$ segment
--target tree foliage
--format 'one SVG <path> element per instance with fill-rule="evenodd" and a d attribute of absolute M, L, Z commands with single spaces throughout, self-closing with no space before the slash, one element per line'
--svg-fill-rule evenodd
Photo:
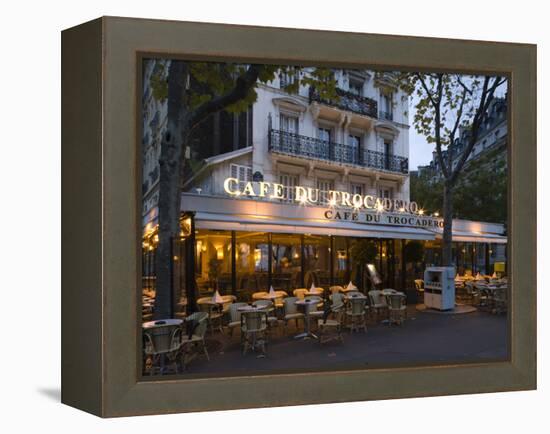
<path fill-rule="evenodd" d="M 274 80 L 277 76 L 286 77 L 286 85 L 282 88 L 291 95 L 299 92 L 301 86 L 314 86 L 322 98 L 338 100 L 339 96 L 336 92 L 337 83 L 332 69 L 319 67 L 315 68 L 285 65 L 253 65 L 233 63 L 193 62 L 188 62 L 187 74 L 185 78 L 188 88 L 182 102 L 189 110 L 193 110 L 233 91 L 241 78 L 253 67 L 257 72 L 257 83 L 266 84 Z M 154 97 L 160 101 L 164 101 L 168 95 L 168 85 L 166 65 L 162 63 L 151 76 L 151 85 Z M 221 108 L 221 109 L 231 113 L 238 113 L 244 111 L 257 100 L 256 85 L 248 87 L 246 94 L 241 98 Z"/>
<path fill-rule="evenodd" d="M 378 250 L 375 242 L 371 240 L 367 239 L 362 239 L 355 241 L 351 247 L 351 255 L 355 264 L 362 265 L 360 266 L 373 262 L 376 257 Z"/>
<path fill-rule="evenodd" d="M 404 258 L 407 263 L 414 263 L 421 262 L 423 258 L 424 254 L 424 245 L 422 242 L 414 240 L 409 240 L 405 245 L 403 252 Z"/>
<path fill-rule="evenodd" d="M 458 179 L 454 190 L 453 201 L 454 217 L 465 219 L 498 223 L 507 223 L 507 166 L 505 157 L 500 149 L 496 149 L 487 152 L 474 160 L 469 162 Z M 417 177 L 411 177 L 411 200 L 415 201 L 429 213 L 441 210 L 443 198 L 442 194 L 444 181 L 440 179 L 433 179 L 429 172 Z"/>
<path fill-rule="evenodd" d="M 443 265 L 452 265 L 452 220 L 454 216 L 453 197 L 457 181 L 478 139 L 479 133 L 497 89 L 507 81 L 506 77 L 490 76 L 479 76 L 450 73 L 429 73 L 415 72 L 400 74 L 399 81 L 401 88 L 412 97 L 415 109 L 413 124 L 418 133 L 424 136 L 428 143 L 434 143 L 437 157 L 437 164 L 443 179 L 442 212 L 444 217 L 442 259 Z M 462 127 L 469 131 L 467 142 L 462 151 L 455 156 L 455 146 Z"/>

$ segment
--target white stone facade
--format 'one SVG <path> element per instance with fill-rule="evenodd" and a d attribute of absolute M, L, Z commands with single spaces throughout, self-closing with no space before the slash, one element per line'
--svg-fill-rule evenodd
<path fill-rule="evenodd" d="M 253 173 L 268 182 L 324 189 L 331 189 L 409 201 L 409 180 L 408 167 L 409 145 L 408 97 L 392 85 L 391 74 L 376 74 L 372 71 L 334 70 L 341 98 L 337 103 L 321 101 L 310 94 L 309 87 L 302 86 L 297 94 L 290 94 L 281 89 L 284 85 L 281 80 L 289 77 L 278 76 L 270 83 L 257 85 L 257 100 L 252 107 L 252 146 L 206 158 L 193 177 L 185 182 L 183 190 L 190 193 L 209 195 L 224 195 L 223 179 L 237 174 L 241 181 L 252 181 Z M 143 185 L 143 214 L 146 221 L 152 220 L 158 198 L 158 186 L 160 146 L 166 123 L 167 112 L 166 101 L 159 101 L 154 98 L 150 80 L 155 71 L 168 74 L 169 60 L 147 60 L 144 65 L 142 105 Z M 276 131 L 276 144 L 282 143 L 281 136 L 293 146 L 292 153 L 270 145 L 270 128 Z M 303 151 L 304 147 L 317 150 L 311 154 Z"/>

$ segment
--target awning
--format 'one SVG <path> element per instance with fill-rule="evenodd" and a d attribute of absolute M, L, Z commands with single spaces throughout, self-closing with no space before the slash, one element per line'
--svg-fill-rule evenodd
<path fill-rule="evenodd" d="M 429 240 L 435 240 L 435 234 L 424 229 L 409 227 L 343 222 L 331 220 L 309 220 L 270 218 L 264 216 L 260 217 L 247 215 L 234 215 L 214 213 L 197 212 L 195 216 L 195 227 L 200 229 L 271 232 L 276 233 L 288 233 L 360 237 Z"/>
<path fill-rule="evenodd" d="M 467 242 L 490 243 L 496 243 L 503 244 L 507 243 L 507 237 L 502 235 L 484 232 L 465 231 L 453 230 L 452 241 L 455 242 Z M 438 228 L 439 229 L 430 229 L 434 233 L 437 239 L 441 239 L 443 230 Z"/>

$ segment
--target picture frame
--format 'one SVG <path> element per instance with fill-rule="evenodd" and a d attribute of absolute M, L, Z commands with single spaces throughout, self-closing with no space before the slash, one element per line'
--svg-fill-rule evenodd
<path fill-rule="evenodd" d="M 107 417 L 325 403 L 536 389 L 536 45 L 413 37 L 109 17 L 102 18 L 62 31 L 62 402 L 101 417 Z M 509 316 L 510 361 L 338 371 L 205 378 L 144 380 L 140 375 L 141 337 L 136 329 L 141 310 L 138 305 L 140 238 L 140 162 L 138 126 L 140 99 L 138 73 L 140 59 L 149 54 L 187 59 L 332 66 L 407 69 L 501 74 L 509 77 L 509 212 L 509 274 L 512 286 Z"/>

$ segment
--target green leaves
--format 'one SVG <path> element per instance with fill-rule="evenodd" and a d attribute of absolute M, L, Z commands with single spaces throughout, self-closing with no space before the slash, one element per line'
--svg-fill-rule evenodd
<path fill-rule="evenodd" d="M 167 98 L 168 94 L 168 84 L 166 78 L 164 78 L 163 70 L 155 72 L 151 76 L 150 83 L 152 91 L 153 97 L 158 101 L 163 101 Z"/>
<path fill-rule="evenodd" d="M 183 98 L 183 102 L 189 110 L 196 110 L 203 105 L 216 98 L 229 93 L 235 88 L 240 77 L 244 76 L 250 65 L 245 64 L 205 62 L 193 62 L 187 62 L 187 76 L 183 78 L 187 89 L 186 93 Z M 337 82 L 331 69 L 327 68 L 307 68 L 299 66 L 285 65 L 259 65 L 258 83 L 267 84 L 274 80 L 278 75 L 286 77 L 286 84 L 283 89 L 289 93 L 298 93 L 301 86 L 314 86 L 322 98 L 334 100 L 338 100 L 339 97 L 336 92 Z M 164 101 L 168 94 L 168 86 L 166 78 L 166 65 L 159 63 L 150 79 L 154 97 L 160 101 Z M 230 113 L 238 113 L 244 111 L 257 100 L 256 86 L 247 92 L 246 96 L 237 102 L 224 107 L 223 110 Z"/>
<path fill-rule="evenodd" d="M 470 161 L 458 178 L 453 190 L 453 201 L 454 217 L 473 220 L 500 223 L 507 223 L 507 167 L 505 150 L 495 149 L 485 153 L 478 158 Z M 415 201 L 428 213 L 443 210 L 443 179 L 432 179 L 433 175 L 428 172 L 418 177 L 411 176 L 410 181 L 411 201 Z"/>

